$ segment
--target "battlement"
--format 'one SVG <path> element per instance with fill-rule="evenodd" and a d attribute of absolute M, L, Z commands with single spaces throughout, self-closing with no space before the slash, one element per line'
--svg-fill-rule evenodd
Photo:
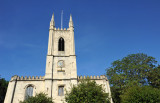
<path fill-rule="evenodd" d="M 30 81 L 35 80 L 44 80 L 44 76 L 38 76 L 40 77 L 36 76 L 31 76 L 33 77 L 29 76 L 30 77 L 25 76 L 21 76 L 21 77 L 16 75 L 14 76 L 12 76 L 11 81 L 18 80 L 16 81 L 27 80 L 32 80 Z"/>
<path fill-rule="evenodd" d="M 84 79 L 88 79 L 86 78 L 93 80 L 104 80 L 102 79 L 108 80 L 106 76 L 104 75 L 100 75 L 102 76 L 78 76 L 77 79 L 79 80 Z"/>
<path fill-rule="evenodd" d="M 54 28 L 54 30 L 57 30 L 62 31 L 60 30 L 66 31 L 70 29 L 68 28 Z"/>

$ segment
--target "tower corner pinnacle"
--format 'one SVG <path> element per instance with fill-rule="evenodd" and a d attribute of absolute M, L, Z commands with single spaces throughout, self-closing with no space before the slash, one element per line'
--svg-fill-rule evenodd
<path fill-rule="evenodd" d="M 51 29 L 55 28 L 55 24 L 54 17 L 54 13 L 53 13 L 50 23 L 50 29 Z"/>
<path fill-rule="evenodd" d="M 69 26 L 69 28 L 74 26 L 73 25 L 72 15 L 70 14 Z"/>

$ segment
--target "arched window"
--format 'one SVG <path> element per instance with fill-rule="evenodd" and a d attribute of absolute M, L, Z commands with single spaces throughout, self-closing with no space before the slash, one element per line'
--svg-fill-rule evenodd
<path fill-rule="evenodd" d="M 29 85 L 31 86 L 29 86 L 26 88 L 26 92 L 25 97 L 26 99 L 32 96 L 33 96 L 33 86 Z"/>
<path fill-rule="evenodd" d="M 64 51 L 64 39 L 62 37 L 59 39 L 58 46 L 58 51 Z"/>

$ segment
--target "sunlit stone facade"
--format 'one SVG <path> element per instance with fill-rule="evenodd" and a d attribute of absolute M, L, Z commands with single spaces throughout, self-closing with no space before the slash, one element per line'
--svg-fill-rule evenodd
<path fill-rule="evenodd" d="M 63 103 L 64 101 L 65 89 L 68 90 L 70 89 L 71 85 L 76 85 L 78 84 L 80 79 L 84 79 L 87 78 L 86 76 L 77 76 L 76 58 L 75 51 L 74 30 L 73 22 L 72 20 L 72 16 L 70 16 L 69 24 L 69 28 L 65 29 L 66 28 L 63 29 L 55 28 L 54 15 L 53 15 L 51 20 L 50 23 L 49 34 L 48 47 L 48 51 L 46 59 L 46 69 L 45 76 L 39 77 L 38 76 L 34 77 L 25 77 L 20 77 L 16 75 L 12 77 L 9 83 L 4 103 L 19 103 L 19 101 L 23 101 L 25 99 L 29 96 L 34 96 L 36 93 L 43 92 L 47 93 L 49 97 L 51 97 L 55 103 Z M 102 76 L 89 76 L 88 78 L 89 78 L 96 81 L 96 83 L 101 84 L 107 93 L 111 94 L 110 92 L 110 88 L 108 80 L 104 75 L 100 75 Z"/>

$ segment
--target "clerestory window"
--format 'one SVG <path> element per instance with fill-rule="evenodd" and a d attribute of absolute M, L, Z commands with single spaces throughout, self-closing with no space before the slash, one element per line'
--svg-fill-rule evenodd
<path fill-rule="evenodd" d="M 59 39 L 58 46 L 58 51 L 64 51 L 64 39 L 62 37 Z"/>

